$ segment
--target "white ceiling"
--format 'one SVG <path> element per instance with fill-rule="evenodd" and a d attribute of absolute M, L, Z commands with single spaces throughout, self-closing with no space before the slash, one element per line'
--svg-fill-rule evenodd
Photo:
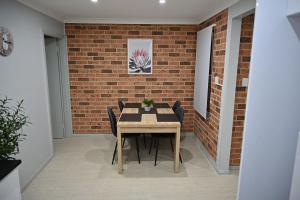
<path fill-rule="evenodd" d="M 68 22 L 104 23 L 149 23 L 192 24 L 199 23 L 227 7 L 228 7 L 240 0 L 166 0 L 167 4 L 161 5 L 159 4 L 158 0 L 98 0 L 98 3 L 93 3 L 89 0 L 16 0 L 41 12 L 61 21 Z"/>

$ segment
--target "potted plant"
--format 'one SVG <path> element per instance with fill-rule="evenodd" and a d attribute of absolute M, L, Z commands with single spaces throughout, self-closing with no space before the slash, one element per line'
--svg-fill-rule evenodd
<path fill-rule="evenodd" d="M 10 104 L 11 100 L 6 97 L 4 98 L 0 98 L 0 160 L 16 160 L 12 156 L 16 155 L 19 151 L 19 142 L 23 140 L 24 140 L 26 135 L 22 133 L 22 127 L 28 124 L 29 124 L 28 118 L 29 117 L 25 115 L 23 107 L 22 108 L 23 100 L 19 102 L 18 102 L 16 106 L 13 106 Z"/>
<path fill-rule="evenodd" d="M 152 106 L 154 102 L 152 99 L 144 99 L 143 103 L 145 106 L 144 105 L 144 110 L 148 112 L 150 111 Z"/>
<path fill-rule="evenodd" d="M 17 199 L 21 199 L 21 192 L 20 188 L 18 171 L 17 167 L 21 164 L 21 160 L 16 160 L 13 156 L 19 152 L 19 142 L 25 139 L 26 135 L 22 133 L 22 127 L 29 124 L 28 118 L 25 114 L 22 106 L 23 100 L 19 102 L 14 106 L 10 103 L 12 99 L 4 98 L 0 98 L 0 164 L 1 168 L 0 173 L 0 191 L 3 191 L 3 196 L 5 197 L 13 196 Z M 11 183 L 10 187 L 6 186 L 8 182 Z"/>

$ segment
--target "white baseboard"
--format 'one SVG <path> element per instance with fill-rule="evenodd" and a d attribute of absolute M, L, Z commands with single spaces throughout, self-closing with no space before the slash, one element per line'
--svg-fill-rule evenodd
<path fill-rule="evenodd" d="M 239 166 L 230 166 L 229 170 L 222 171 L 218 170 L 216 163 L 216 161 L 210 154 L 204 146 L 203 144 L 197 136 L 193 133 L 190 133 L 187 135 L 195 138 L 197 148 L 201 151 L 207 160 L 209 164 L 213 167 L 218 174 L 226 174 L 237 173 L 239 170 Z"/>
<path fill-rule="evenodd" d="M 239 171 L 240 167 L 241 166 L 230 166 L 229 170 L 230 168 L 230 171 Z"/>
<path fill-rule="evenodd" d="M 34 174 L 32 174 L 31 178 L 30 176 L 30 181 L 29 181 L 24 185 L 25 186 L 21 188 L 21 192 L 23 192 L 30 184 L 39 173 L 40 175 L 40 173 L 48 164 L 52 159 L 54 154 L 53 152 L 52 152 L 49 158 L 48 157 L 43 164 L 42 162 L 42 166 L 41 164 L 40 168 L 37 169 Z"/>

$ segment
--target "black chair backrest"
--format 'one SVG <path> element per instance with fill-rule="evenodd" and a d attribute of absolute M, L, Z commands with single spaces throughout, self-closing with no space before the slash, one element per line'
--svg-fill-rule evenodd
<path fill-rule="evenodd" d="M 118 102 L 119 107 L 120 111 L 121 112 L 122 112 L 124 107 L 125 107 L 125 103 L 123 99 L 120 99 Z"/>
<path fill-rule="evenodd" d="M 181 107 L 180 107 L 176 109 L 175 113 L 177 117 L 181 124 L 182 125 L 183 124 L 184 116 L 184 109 Z"/>
<path fill-rule="evenodd" d="M 180 101 L 176 101 L 173 106 L 172 109 L 174 112 L 178 109 L 176 108 L 179 108 L 181 106 L 181 102 Z"/>
<path fill-rule="evenodd" d="M 112 109 L 112 107 L 108 107 L 107 110 L 111 126 L 111 128 L 113 135 L 117 137 L 117 122 L 116 117 Z"/>

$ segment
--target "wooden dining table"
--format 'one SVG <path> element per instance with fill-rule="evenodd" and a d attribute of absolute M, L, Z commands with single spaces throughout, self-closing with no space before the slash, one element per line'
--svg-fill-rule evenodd
<path fill-rule="evenodd" d="M 140 103 L 126 103 L 124 108 L 119 118 L 117 125 L 117 137 L 118 163 L 118 172 L 121 173 L 123 172 L 123 163 L 121 138 L 123 133 L 129 133 L 133 134 L 142 133 L 161 133 L 159 134 L 168 133 L 175 133 L 175 140 L 174 163 L 174 169 L 175 173 L 179 173 L 179 162 L 180 140 L 180 135 L 181 125 L 175 114 L 169 104 L 165 103 L 154 103 L 151 111 L 144 111 L 143 105 Z"/>

